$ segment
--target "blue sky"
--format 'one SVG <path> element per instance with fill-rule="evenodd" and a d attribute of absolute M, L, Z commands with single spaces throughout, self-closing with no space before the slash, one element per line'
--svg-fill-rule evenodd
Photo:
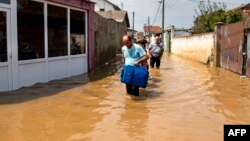
<path fill-rule="evenodd" d="M 134 29 L 138 31 L 143 31 L 143 28 L 144 24 L 148 24 L 148 17 L 150 17 L 150 25 L 162 26 L 162 7 L 159 8 L 160 4 L 159 1 L 163 1 L 161 0 L 110 0 L 108 1 L 112 2 L 117 5 L 121 8 L 123 4 L 123 10 L 125 10 L 128 12 L 130 23 L 130 28 L 132 29 L 133 24 L 132 23 L 133 11 L 135 14 L 135 19 L 134 23 L 135 25 Z M 164 26 L 165 28 L 171 25 L 173 25 L 178 28 L 188 28 L 192 27 L 194 19 L 195 13 L 195 9 L 197 9 L 198 3 L 201 0 L 165 0 L 165 15 Z M 245 4 L 250 3 L 250 1 L 248 0 L 209 0 L 212 2 L 223 2 L 226 4 L 228 10 L 229 9 L 242 5 L 240 4 Z M 203 1 L 207 2 L 207 0 Z M 157 15 L 157 11 L 159 11 L 158 13 Z"/>

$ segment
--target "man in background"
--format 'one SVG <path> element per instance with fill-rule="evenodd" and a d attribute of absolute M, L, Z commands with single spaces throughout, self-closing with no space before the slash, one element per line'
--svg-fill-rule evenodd
<path fill-rule="evenodd" d="M 149 47 L 150 61 L 150 67 L 153 68 L 154 68 L 155 65 L 157 69 L 159 69 L 161 61 L 162 56 L 164 51 L 163 45 L 160 43 L 160 39 L 159 36 L 156 36 L 155 39 L 155 44 L 154 44 Z"/>

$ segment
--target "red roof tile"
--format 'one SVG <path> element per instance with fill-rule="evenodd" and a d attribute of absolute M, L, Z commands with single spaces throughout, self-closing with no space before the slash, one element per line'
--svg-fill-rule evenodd
<path fill-rule="evenodd" d="M 144 32 L 149 32 L 158 33 L 162 32 L 160 26 L 144 26 Z"/>

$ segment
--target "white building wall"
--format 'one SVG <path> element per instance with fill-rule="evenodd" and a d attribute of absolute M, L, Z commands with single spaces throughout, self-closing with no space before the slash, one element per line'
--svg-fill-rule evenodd
<path fill-rule="evenodd" d="M 38 59 L 32 60 L 28 60 L 18 61 L 18 57 L 17 52 L 18 52 L 17 39 L 17 17 L 16 0 L 11 1 L 11 5 L 4 4 L 0 4 L 0 10 L 7 11 L 8 23 L 7 34 L 8 32 L 8 62 L 0 62 L 0 91 L 9 91 L 14 90 L 20 88 L 24 86 L 30 86 L 37 83 L 44 83 L 48 82 L 52 80 L 64 78 L 85 73 L 87 73 L 88 69 L 88 48 L 86 48 L 86 54 L 82 54 L 71 56 L 72 55 L 58 57 L 48 58 L 47 59 L 48 55 L 45 55 L 45 58 Z M 45 42 L 48 41 L 47 37 L 46 35 Z M 45 47 L 46 53 L 48 51 L 47 47 Z M 86 41 L 86 46 L 88 46 L 87 39 Z M 87 17 L 85 22 L 88 23 Z M 86 40 L 88 36 L 86 32 Z M 87 32 L 87 23 L 86 25 L 86 30 Z M 47 31 L 47 25 L 46 30 L 45 35 Z"/>
<path fill-rule="evenodd" d="M 114 11 L 115 10 L 112 4 L 111 4 L 105 0 L 91 0 L 96 3 L 95 6 L 95 11 L 100 11 L 100 9 L 104 9 L 104 11 Z"/>
<path fill-rule="evenodd" d="M 179 37 L 173 37 L 171 40 L 171 52 L 174 54 L 178 55 L 191 59 L 204 63 L 207 63 L 209 58 L 210 57 L 215 45 L 214 42 L 215 42 L 214 33 L 207 33 L 209 34 L 195 35 L 197 36 Z"/>

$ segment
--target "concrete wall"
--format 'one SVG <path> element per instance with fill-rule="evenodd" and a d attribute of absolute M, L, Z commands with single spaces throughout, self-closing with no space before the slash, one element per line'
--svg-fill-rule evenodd
<path fill-rule="evenodd" d="M 122 39 L 123 35 L 125 35 L 127 31 L 127 27 L 125 23 L 126 22 L 120 23 L 115 21 L 111 19 L 106 19 L 101 16 L 97 14 L 95 16 L 95 56 L 94 61 L 95 67 L 103 64 L 116 56 L 116 53 L 119 52 L 122 46 Z"/>
<path fill-rule="evenodd" d="M 202 34 L 198 35 L 183 37 L 172 37 L 171 42 L 171 52 L 174 54 L 178 55 L 191 59 L 204 63 L 207 63 L 209 60 L 212 54 L 215 44 L 215 40 L 214 33 L 205 33 L 207 34 Z"/>

